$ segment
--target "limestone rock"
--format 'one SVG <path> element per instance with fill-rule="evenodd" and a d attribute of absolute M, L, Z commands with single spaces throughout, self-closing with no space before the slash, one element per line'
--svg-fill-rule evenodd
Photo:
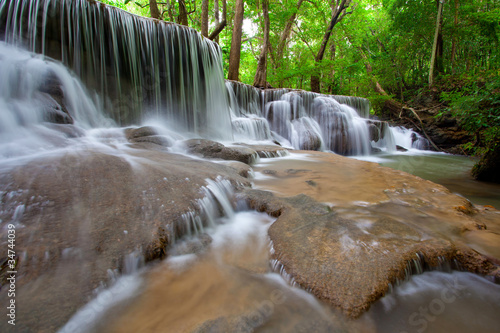
<path fill-rule="evenodd" d="M 191 139 L 183 142 L 188 151 L 189 152 L 208 158 L 217 158 L 225 160 L 232 160 L 250 164 L 254 163 L 257 153 L 252 148 L 236 146 L 227 147 L 220 143 L 214 141 L 203 139 Z"/>
<path fill-rule="evenodd" d="M 289 154 L 288 149 L 282 147 L 278 145 L 274 146 L 275 145 L 251 145 L 243 143 L 236 143 L 236 145 L 238 145 L 250 148 L 256 151 L 259 157 L 262 158 L 266 158 L 281 157 L 285 156 Z"/>
<path fill-rule="evenodd" d="M 129 140 L 138 139 L 136 138 L 151 136 L 157 135 L 159 134 L 159 130 L 154 127 L 150 126 L 142 126 L 144 127 L 134 128 L 126 128 L 125 131 L 126 138 Z"/>
<path fill-rule="evenodd" d="M 129 152 L 131 160 L 93 150 L 82 149 L 31 160 L 24 165 L 5 168 L 0 172 L 0 220 L 16 225 L 16 255 L 18 278 L 16 282 L 16 302 L 24 305 L 16 312 L 16 326 L 22 330 L 39 331 L 55 331 L 92 297 L 94 291 L 109 279 L 108 270 L 123 271 L 125 257 L 134 251 L 139 251 L 149 261 L 165 256 L 166 247 L 173 239 L 188 232 L 181 216 L 188 212 L 197 212 L 196 201 L 204 195 L 200 188 L 206 185 L 206 179 L 226 178 L 236 186 L 249 185 L 247 180 L 239 176 L 234 168 L 170 153 L 139 149 Z M 0 303 L 7 304 L 7 294 L 3 287 L 0 293 Z M 7 240 L 7 227 L 0 230 L 0 239 Z M 1 278 L 6 268 L 2 266 L 0 273 Z M 0 326 L 7 325 L 5 320 Z"/>
<path fill-rule="evenodd" d="M 165 147 L 171 147 L 174 143 L 176 139 L 180 139 L 180 136 L 173 133 L 167 133 L 171 135 L 162 135 L 162 130 L 159 129 L 152 126 L 144 126 L 137 128 L 127 128 L 124 130 L 127 140 L 133 143 L 149 143 Z"/>
<path fill-rule="evenodd" d="M 332 154 L 308 152 L 308 160 L 277 162 L 255 170 L 261 172 L 268 170 L 275 171 L 265 181 L 267 188 L 280 195 L 254 190 L 245 191 L 250 207 L 277 217 L 268 232 L 273 245 L 273 258 L 281 264 L 284 270 L 298 285 L 340 309 L 347 315 L 354 318 L 362 314 L 374 302 L 386 293 L 389 285 L 423 269 L 436 268 L 446 263 L 480 274 L 500 278 L 500 256 L 491 230 L 500 230 L 500 216 L 495 212 L 477 209 L 464 198 L 454 195 L 443 187 L 402 172 L 381 167 L 374 163 L 356 161 Z M 262 185 L 255 181 L 257 188 Z M 485 238 L 490 241 L 485 245 Z"/>

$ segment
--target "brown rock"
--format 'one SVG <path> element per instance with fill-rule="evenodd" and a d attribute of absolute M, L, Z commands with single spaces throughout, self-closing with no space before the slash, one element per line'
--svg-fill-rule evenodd
<path fill-rule="evenodd" d="M 248 164 L 254 164 L 257 154 L 253 149 L 247 147 L 235 146 L 227 147 L 220 143 L 214 141 L 203 139 L 192 139 L 184 141 L 184 144 L 187 148 L 188 152 L 193 153 L 208 158 L 216 158 L 226 160 L 232 160 L 242 162 Z"/>
<path fill-rule="evenodd" d="M 144 127 L 134 128 L 126 128 L 125 130 L 125 134 L 127 139 L 130 140 L 136 139 L 141 137 L 154 136 L 159 134 L 159 130 L 151 126 L 142 126 Z"/>
<path fill-rule="evenodd" d="M 252 145 L 241 143 L 236 143 L 236 145 L 238 145 L 250 148 L 256 151 L 259 157 L 262 158 L 267 158 L 280 157 L 285 156 L 289 154 L 288 149 L 282 147 L 277 145 L 276 146 L 272 145 Z"/>
<path fill-rule="evenodd" d="M 69 152 L 33 160 L 25 165 L 2 170 L 0 174 L 0 220 L 16 225 L 16 249 L 17 259 L 16 302 L 24 305 L 16 310 L 16 325 L 21 330 L 40 331 L 54 331 L 61 327 L 75 311 L 88 301 L 96 288 L 107 282 L 109 270 L 123 271 L 125 257 L 133 251 L 141 252 L 147 261 L 163 257 L 167 245 L 175 238 L 188 232 L 181 216 L 187 212 L 199 211 L 195 202 L 205 194 L 199 189 L 206 184 L 205 178 L 215 179 L 220 175 L 237 186 L 248 183 L 234 168 L 169 153 L 137 149 L 130 153 L 134 163 L 119 157 L 92 150 L 79 150 L 77 154 Z M 6 289 L 0 290 L 0 302 L 5 305 L 8 299 Z M 1 228 L 0 239 L 7 240 L 7 228 Z M 7 324 L 4 320 L 0 325 L 1 331 Z M 5 267 L 1 267 L 0 276 L 4 276 Z"/>
<path fill-rule="evenodd" d="M 272 164 L 276 181 L 266 179 L 266 186 L 255 181 L 257 187 L 265 187 L 283 195 L 279 197 L 254 190 L 246 191 L 250 206 L 278 217 L 268 231 L 274 248 L 273 258 L 279 261 L 298 285 L 339 308 L 349 317 L 358 317 L 374 302 L 385 294 L 389 285 L 423 269 L 458 264 L 469 271 L 486 275 L 498 276 L 498 246 L 483 246 L 486 232 L 500 228 L 500 216 L 494 212 L 474 209 L 468 201 L 452 194 L 441 186 L 395 170 L 380 167 L 376 164 L 357 161 L 332 154 L 318 153 L 308 154 L 310 160 L 278 161 Z M 312 180 L 317 186 L 310 186 Z M 300 170 L 292 173 L 288 170 Z M 474 237 L 468 235 L 475 232 Z"/>

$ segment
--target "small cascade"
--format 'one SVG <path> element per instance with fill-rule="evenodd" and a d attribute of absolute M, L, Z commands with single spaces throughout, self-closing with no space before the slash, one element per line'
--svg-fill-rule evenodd
<path fill-rule="evenodd" d="M 63 145 L 68 138 L 74 138 L 83 135 L 83 129 L 90 129 L 94 127 L 109 127 L 115 125 L 114 121 L 102 115 L 98 97 L 92 98 L 80 81 L 61 64 L 4 43 L 0 42 L 0 102 L 0 156 L 4 159 L 34 153 Z M 75 126 L 60 127 L 62 124 Z"/>
<path fill-rule="evenodd" d="M 343 155 L 367 155 L 371 153 L 371 147 L 368 126 L 368 120 L 369 104 L 366 99 L 356 97 L 323 95 L 310 92 L 285 89 L 278 89 L 262 90 L 229 80 L 226 84 L 233 114 L 233 128 L 237 128 L 238 137 L 245 136 L 259 140 L 266 140 L 274 139 L 284 146 L 307 150 L 330 150 Z M 262 121 L 267 121 L 273 138 L 260 135 L 258 139 L 255 134 L 258 123 L 261 128 Z M 246 120 L 245 124 L 252 124 L 243 126 L 242 117 L 250 118 L 253 122 Z M 254 121 L 258 119 L 260 123 Z"/>
<path fill-rule="evenodd" d="M 222 55 L 219 47 L 192 29 L 170 23 L 134 16 L 116 8 L 85 0 L 22 0 L 16 1 L 0 0 L 0 38 L 11 44 L 60 60 L 80 77 L 89 89 L 95 90 L 103 99 L 103 109 L 122 126 L 139 122 L 145 117 L 158 116 L 176 124 L 180 131 L 190 131 L 212 139 L 231 140 L 231 125 L 228 103 L 223 80 Z"/>
<path fill-rule="evenodd" d="M 385 122 L 375 122 L 369 125 L 369 129 L 370 133 L 370 137 L 372 141 L 372 146 L 381 150 L 385 150 L 390 153 L 396 151 L 396 145 L 394 136 L 390 126 Z"/>
<path fill-rule="evenodd" d="M 215 219 L 222 216 L 231 217 L 235 214 L 232 201 L 233 194 L 233 187 L 229 181 L 220 177 L 215 180 L 206 179 L 207 184 L 201 190 L 205 196 L 197 201 L 194 209 L 182 215 L 182 224 L 177 226 L 177 231 L 174 227 L 168 228 L 168 243 L 172 244 L 184 235 L 191 236 L 203 233 L 206 227 L 216 227 Z M 173 224 L 168 225 L 173 227 Z"/>
<path fill-rule="evenodd" d="M 426 150 L 430 149 L 430 145 L 428 140 L 419 134 L 415 132 L 411 129 L 403 128 L 405 127 L 390 127 L 390 130 L 394 139 L 395 145 L 408 149 Z"/>

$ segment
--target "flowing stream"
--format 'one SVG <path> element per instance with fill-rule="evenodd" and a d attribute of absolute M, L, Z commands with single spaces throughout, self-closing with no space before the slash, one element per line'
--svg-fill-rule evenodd
<path fill-rule="evenodd" d="M 138 221 L 128 221 L 137 232 L 148 220 L 161 224 L 166 207 L 186 207 L 178 224 L 161 225 L 168 246 L 166 260 L 147 265 L 140 249 L 132 248 L 121 262 L 109 264 L 107 280 L 103 280 L 81 309 L 60 309 L 52 303 L 46 306 L 54 313 L 64 312 L 65 325 L 49 328 L 63 332 L 281 332 L 441 332 L 449 328 L 459 332 L 496 332 L 500 326 L 500 287 L 482 277 L 441 267 L 441 271 L 427 272 L 403 281 L 359 319 L 352 320 L 297 286 L 281 264 L 271 259 L 272 247 L 267 232 L 275 218 L 250 210 L 233 192 L 234 185 L 225 179 L 176 179 L 174 174 L 154 180 L 154 185 L 139 191 L 157 172 L 170 172 L 152 152 L 137 152 L 126 137 L 124 125 L 136 129 L 138 124 L 153 124 L 158 132 L 155 138 L 170 143 L 157 149 L 181 156 L 182 163 L 201 163 L 201 158 L 188 156 L 179 143 L 188 138 L 205 138 L 231 143 L 237 141 L 272 144 L 278 142 L 285 147 L 333 152 L 344 155 L 383 159 L 381 163 L 437 181 L 481 204 L 490 204 L 498 208 L 498 188 L 491 187 L 487 198 L 469 193 L 433 171 L 445 165 L 451 169 L 443 173 L 461 175 L 470 161 L 438 154 L 394 154 L 397 144 L 416 149 L 425 147 L 425 140 L 410 132 L 389 127 L 387 123 L 368 119 L 369 105 L 367 99 L 344 96 L 328 96 L 284 89 L 262 91 L 236 82 L 224 82 L 220 48 L 191 29 L 137 17 L 93 1 L 79 0 L 0 0 L 0 175 L 6 188 L 16 181 L 28 183 L 26 188 L 0 192 L 2 201 L 0 225 L 14 224 L 22 237 L 23 228 L 38 228 L 53 223 L 83 244 L 98 242 L 90 251 L 100 259 L 107 244 L 124 241 L 134 232 L 124 228 L 120 217 L 134 213 Z M 87 254 L 80 247 L 67 246 L 58 254 L 34 232 L 21 239 L 40 245 L 44 258 L 23 251 L 16 258 L 38 272 L 53 269 L 55 282 L 63 279 L 58 295 L 82 285 L 91 288 L 87 274 L 94 269 L 77 265 Z M 264 171 L 282 163 L 286 169 L 298 171 L 318 163 L 293 154 L 285 158 L 262 159 L 255 166 L 254 187 L 270 190 L 276 185 L 290 193 L 298 188 L 293 178 L 271 180 Z M 340 192 L 332 188 L 320 194 L 342 213 L 363 223 L 362 201 L 345 188 Z M 61 207 L 74 212 L 61 221 L 34 221 L 33 226 L 24 225 L 35 213 L 54 210 L 54 202 L 43 198 L 42 191 L 58 183 L 54 191 L 62 195 Z M 91 190 L 84 196 L 100 208 L 108 205 L 103 216 L 116 223 L 94 233 L 90 228 L 93 212 L 84 212 L 84 202 L 70 199 L 83 193 L 83 188 Z M 83 176 L 73 183 L 65 184 L 63 171 L 53 179 L 42 177 L 39 192 L 22 202 L 23 193 L 33 190 L 30 178 L 59 167 Z M 181 187 L 188 183 L 199 188 L 198 198 L 192 202 L 162 202 L 169 186 Z M 112 232 L 119 229 L 119 239 L 96 241 L 101 232 Z M 362 169 L 335 170 L 352 179 L 361 178 Z M 51 321 L 40 306 L 29 321 Z M 107 187 L 107 181 L 123 175 L 121 191 Z M 78 213 L 82 220 L 76 231 L 68 229 Z M 103 194 L 87 184 L 88 180 L 97 179 Z M 113 196 L 129 199 L 125 204 L 113 206 Z M 34 293 L 37 302 L 54 292 L 48 289 L 42 294 Z M 102 179 L 87 165 L 101 165 Z M 49 284 L 46 278 L 30 286 L 35 289 Z M 81 285 L 71 286 L 72 278 L 84 280 Z M 130 179 L 137 180 L 132 190 L 128 186 Z M 395 215 L 399 212 L 387 211 L 379 214 Z M 15 172 L 29 166 L 25 174 Z M 48 240 L 50 244 L 69 240 Z M 370 155 L 379 149 L 383 155 Z"/>

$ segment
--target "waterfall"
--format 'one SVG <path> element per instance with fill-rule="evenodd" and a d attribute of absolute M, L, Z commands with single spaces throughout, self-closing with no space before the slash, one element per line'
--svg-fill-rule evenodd
<path fill-rule="evenodd" d="M 190 28 L 166 22 L 135 16 L 113 7 L 87 0 L 0 0 L 0 38 L 7 43 L 60 61 L 80 77 L 86 88 L 80 87 L 67 91 L 65 82 L 53 69 L 44 74 L 34 70 L 32 75 L 37 75 L 36 84 L 43 87 L 48 81 L 58 90 L 62 90 L 64 102 L 58 110 L 52 112 L 52 117 L 68 119 L 62 123 L 71 123 L 70 117 L 94 127 L 106 126 L 103 121 L 94 121 L 99 112 L 102 118 L 111 118 L 119 125 L 138 124 L 146 119 L 165 122 L 178 131 L 220 141 L 255 141 L 278 142 L 283 146 L 296 149 L 332 151 L 344 155 L 369 155 L 375 146 L 390 151 L 396 149 L 391 136 L 394 132 L 386 131 L 382 122 L 368 119 L 370 106 L 368 100 L 357 97 L 326 95 L 291 89 L 262 89 L 231 81 L 224 83 L 221 48 Z M 11 106 L 8 124 L 18 117 L 24 125 L 32 121 L 34 107 L 26 114 Z M 91 102 L 74 103 L 73 95 L 92 95 Z M 26 77 L 32 68 L 17 62 Z M 425 141 L 418 139 L 414 146 L 425 147 Z M 52 93 L 42 104 L 51 104 Z M 94 103 L 96 111 L 87 111 Z M 38 58 L 40 62 L 54 63 Z"/>
<path fill-rule="evenodd" d="M 228 103 L 223 80 L 222 53 L 219 47 L 192 29 L 151 19 L 140 18 L 113 7 L 86 0 L 22 0 L 16 1 L 0 0 L 0 37 L 8 43 L 60 60 L 77 74 L 89 88 L 97 91 L 104 100 L 103 110 L 121 125 L 140 122 L 144 116 L 155 116 L 175 123 L 179 130 L 197 133 L 214 139 L 231 140 L 231 126 Z"/>
<path fill-rule="evenodd" d="M 395 144 L 406 149 L 428 150 L 430 145 L 427 139 L 410 129 L 399 126 L 400 127 L 390 127 L 390 130 L 394 138 Z"/>
<path fill-rule="evenodd" d="M 228 81 L 226 85 L 228 92 L 233 117 L 233 128 L 237 128 L 238 136 L 246 136 L 254 140 L 272 140 L 277 141 L 284 146 L 289 146 L 296 149 L 315 150 L 328 150 L 345 155 L 369 155 L 372 149 L 369 125 L 377 122 L 368 119 L 370 106 L 367 99 L 356 97 L 329 95 L 323 95 L 310 92 L 286 89 L 278 89 L 262 90 L 236 82 Z M 268 134 L 267 129 L 263 130 L 262 122 L 267 122 L 272 138 Z M 378 127 L 382 127 L 382 123 L 378 121 Z M 381 145 L 386 141 L 379 141 Z"/>

